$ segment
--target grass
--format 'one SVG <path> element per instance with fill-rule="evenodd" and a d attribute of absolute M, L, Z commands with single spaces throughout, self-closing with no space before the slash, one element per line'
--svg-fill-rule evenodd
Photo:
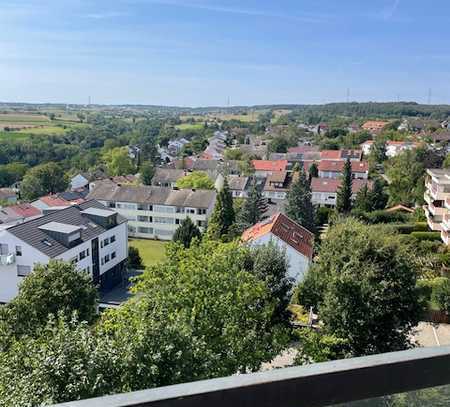
<path fill-rule="evenodd" d="M 137 248 L 145 266 L 147 267 L 155 264 L 165 259 L 165 246 L 167 242 L 158 241 L 154 240 L 140 239 L 133 239 L 129 240 L 129 246 Z"/>
<path fill-rule="evenodd" d="M 184 124 L 176 125 L 175 127 L 180 130 L 198 130 L 203 128 L 203 123 L 182 123 Z"/>
<path fill-rule="evenodd" d="M 15 139 L 25 139 L 29 137 L 29 135 L 28 134 L 24 134 L 17 131 L 12 132 L 2 131 L 0 129 L 0 140 L 10 140 L 14 138 Z"/>
<path fill-rule="evenodd" d="M 0 124 L 5 125 L 27 125 L 41 124 L 49 122 L 49 118 L 47 116 L 36 114 L 37 115 L 29 114 L 23 114 L 13 113 L 11 114 L 7 113 L 5 114 L 0 114 Z"/>
<path fill-rule="evenodd" d="M 41 127 L 37 127 L 21 129 L 21 130 L 17 132 L 20 133 L 31 135 L 42 135 L 40 134 L 49 135 L 60 135 L 65 133 L 65 129 L 63 127 L 53 126 L 43 126 Z"/>

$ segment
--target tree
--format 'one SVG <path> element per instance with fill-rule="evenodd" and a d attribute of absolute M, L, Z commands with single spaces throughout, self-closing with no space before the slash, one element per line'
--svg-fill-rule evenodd
<path fill-rule="evenodd" d="M 315 232 L 314 211 L 311 199 L 312 197 L 311 188 L 302 165 L 297 167 L 299 170 L 294 173 L 294 178 L 287 196 L 286 215 L 293 220 L 310 231 Z"/>
<path fill-rule="evenodd" d="M 311 181 L 311 178 L 315 178 L 319 176 L 318 166 L 314 161 L 309 168 L 308 173 L 309 171 L 309 178 Z"/>
<path fill-rule="evenodd" d="M 389 200 L 389 205 L 402 204 L 412 206 L 417 202 L 422 202 L 423 198 L 424 182 L 423 178 L 425 170 L 423 165 L 418 159 L 415 151 L 411 150 L 407 150 L 392 158 L 386 164 L 386 174 L 390 182 L 388 186 Z"/>
<path fill-rule="evenodd" d="M 447 315 L 450 311 L 450 279 L 446 278 L 439 284 L 435 287 L 432 294 L 432 298 L 434 302 L 438 305 L 439 309 L 447 313 Z"/>
<path fill-rule="evenodd" d="M 384 192 L 385 183 L 382 179 L 376 178 L 373 182 L 372 190 L 370 192 L 370 197 L 372 210 L 380 210 L 385 209 L 387 203 L 389 198 L 385 191 Z"/>
<path fill-rule="evenodd" d="M 337 193 L 336 210 L 340 213 L 349 213 L 352 207 L 352 185 L 353 183 L 352 178 L 352 174 L 351 163 L 348 157 L 344 165 L 342 181 Z"/>
<path fill-rule="evenodd" d="M 135 167 L 133 163 L 131 158 L 129 157 L 128 152 L 126 147 L 118 147 L 105 151 L 102 156 L 102 161 L 106 164 L 108 171 L 110 175 L 115 176 L 126 175 L 134 173 Z"/>
<path fill-rule="evenodd" d="M 151 185 L 151 183 L 155 173 L 155 169 L 152 163 L 148 161 L 147 161 L 143 163 L 142 164 L 140 168 L 140 176 L 141 182 L 145 185 Z"/>
<path fill-rule="evenodd" d="M 299 301 L 302 305 L 314 306 L 324 324 L 325 333 L 347 340 L 350 353 L 354 356 L 373 354 L 405 349 L 410 346 L 410 333 L 419 321 L 422 311 L 418 288 L 416 288 L 417 274 L 415 263 L 407 246 L 402 244 L 392 229 L 384 225 L 367 226 L 351 218 L 346 218 L 328 229 L 315 263 L 306 275 L 299 296 Z"/>
<path fill-rule="evenodd" d="M 55 316 L 59 314 L 70 318 L 75 310 L 80 321 L 90 322 L 95 318 L 98 293 L 92 282 L 90 275 L 76 270 L 74 264 L 51 260 L 48 265 L 36 265 L 32 273 L 24 280 L 20 286 L 18 295 L 4 308 L 4 316 L 14 335 L 32 334 L 46 325 L 49 315 Z"/>
<path fill-rule="evenodd" d="M 169 247 L 166 261 L 147 269 L 133 289 L 137 294 L 134 301 L 128 301 L 119 308 L 112 310 L 105 315 L 103 335 L 112 337 L 127 365 L 121 376 L 130 390 L 134 390 L 177 383 L 258 370 L 262 362 L 270 360 L 286 345 L 288 338 L 284 327 L 271 324 L 275 302 L 265 284 L 245 268 L 243 262 L 248 256 L 248 249 L 237 242 L 226 243 L 204 240 L 187 249 L 175 244 Z"/>
<path fill-rule="evenodd" d="M 16 162 L 6 164 L 4 165 L 0 165 L 0 187 L 8 187 L 21 180 L 25 174 L 28 168 L 29 167 L 25 164 L 20 163 Z"/>
<path fill-rule="evenodd" d="M 24 177 L 21 184 L 21 194 L 25 199 L 32 200 L 47 194 L 52 194 L 63 191 L 68 187 L 69 183 L 68 177 L 63 172 L 62 168 L 56 163 L 50 162 L 48 163 L 39 165 L 29 170 Z"/>
<path fill-rule="evenodd" d="M 372 145 L 369 157 L 369 160 L 374 163 L 378 164 L 382 164 L 387 159 L 386 150 L 387 152 L 386 142 L 384 138 L 380 136 L 381 137 L 377 137 Z"/>
<path fill-rule="evenodd" d="M 244 202 L 242 207 L 237 216 L 237 223 L 240 230 L 242 231 L 254 225 L 262 220 L 264 216 L 268 209 L 267 201 L 262 195 L 255 182 L 253 182 L 252 188 L 250 192 L 249 196 Z"/>
<path fill-rule="evenodd" d="M 235 215 L 232 195 L 230 191 L 227 178 L 225 177 L 223 188 L 219 192 L 217 195 L 215 206 L 209 221 L 207 232 L 208 236 L 214 240 L 223 239 L 228 239 L 228 234 L 231 230 L 231 226 L 235 223 Z"/>
<path fill-rule="evenodd" d="M 369 212 L 373 210 L 372 199 L 372 197 L 368 187 L 366 183 L 357 193 L 354 205 L 354 208 L 360 211 L 367 212 Z"/>
<path fill-rule="evenodd" d="M 128 266 L 133 269 L 140 270 L 144 268 L 143 262 L 139 252 L 139 249 L 133 246 L 129 246 L 128 251 Z"/>
<path fill-rule="evenodd" d="M 210 189 L 208 190 L 214 189 L 214 183 L 209 177 L 207 173 L 202 171 L 193 171 L 193 172 L 177 180 L 176 186 L 181 189 Z"/>
<path fill-rule="evenodd" d="M 80 112 L 78 112 L 77 115 L 77 117 L 82 124 L 86 118 L 86 115 Z"/>
<path fill-rule="evenodd" d="M 172 241 L 181 243 L 185 248 L 189 248 L 191 244 L 192 239 L 196 238 L 201 239 L 201 232 L 199 228 L 193 223 L 190 217 L 185 218 L 181 224 L 176 230 L 173 237 Z"/>
<path fill-rule="evenodd" d="M 279 153 L 286 153 L 289 146 L 288 140 L 284 137 L 280 136 L 277 136 L 270 141 L 269 146 L 269 150 L 270 152 Z"/>

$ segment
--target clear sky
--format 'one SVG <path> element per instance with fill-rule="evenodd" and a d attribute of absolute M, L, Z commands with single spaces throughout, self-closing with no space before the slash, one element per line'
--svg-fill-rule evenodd
<path fill-rule="evenodd" d="M 450 0 L 240 0 L 0 0 L 0 101 L 87 103 L 89 95 L 94 103 L 133 103 L 189 106 L 226 105 L 229 97 L 231 105 L 286 103 L 320 103 L 346 100 L 348 88 L 351 100 L 360 101 L 413 100 L 426 103 L 430 87 L 432 103 L 450 103 Z"/>

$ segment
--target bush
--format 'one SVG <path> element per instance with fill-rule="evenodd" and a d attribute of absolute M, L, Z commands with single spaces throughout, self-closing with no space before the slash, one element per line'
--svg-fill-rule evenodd
<path fill-rule="evenodd" d="M 323 207 L 319 207 L 316 212 L 316 224 L 320 226 L 324 225 L 324 224 L 328 223 L 329 217 L 333 210 L 332 208 Z"/>
<path fill-rule="evenodd" d="M 419 240 L 430 240 L 428 241 L 440 240 L 441 237 L 440 232 L 413 232 L 412 231 L 411 236 Z"/>
<path fill-rule="evenodd" d="M 415 227 L 414 231 L 420 232 L 424 232 L 429 231 L 429 228 L 427 222 L 415 222 Z"/>
<path fill-rule="evenodd" d="M 426 302 L 430 302 L 437 288 L 442 286 L 448 279 L 443 277 L 437 277 L 435 278 L 418 280 L 417 285 L 421 298 Z"/>
<path fill-rule="evenodd" d="M 403 223 L 407 222 L 411 217 L 407 214 L 399 212 L 388 212 L 384 210 L 378 210 L 371 212 L 366 212 L 355 210 L 351 212 L 355 217 L 369 224 L 390 223 Z"/>
<path fill-rule="evenodd" d="M 432 299 L 434 303 L 438 306 L 441 311 L 445 311 L 446 313 L 450 312 L 450 280 L 446 278 L 442 283 L 435 287 L 432 294 Z"/>
<path fill-rule="evenodd" d="M 416 230 L 414 224 L 400 224 L 394 226 L 398 233 L 403 234 L 410 234 Z"/>

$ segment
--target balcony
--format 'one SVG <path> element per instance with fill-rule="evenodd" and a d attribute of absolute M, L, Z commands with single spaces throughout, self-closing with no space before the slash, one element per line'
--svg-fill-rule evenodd
<path fill-rule="evenodd" d="M 432 216 L 440 216 L 444 215 L 447 211 L 448 210 L 444 207 L 435 205 L 433 202 L 428 205 L 428 209 Z"/>
<path fill-rule="evenodd" d="M 15 255 L 14 253 L 10 253 L 5 255 L 0 255 L 0 265 L 2 266 L 6 266 L 13 265 L 15 262 Z"/>
<path fill-rule="evenodd" d="M 443 225 L 443 230 L 441 230 L 441 239 L 445 245 L 449 245 L 450 240 L 449 236 L 448 229 L 444 228 L 444 226 Z"/>
<path fill-rule="evenodd" d="M 348 407 L 352 406 L 353 401 L 372 399 L 372 403 L 363 405 L 393 405 L 388 402 L 391 395 L 446 385 L 450 384 L 450 347 L 422 348 L 363 357 L 274 370 L 267 372 L 248 374 L 181 384 L 152 389 L 59 404 L 60 407 L 94 407 L 98 406 L 111 407 L 212 407 L 248 407 L 252 406 L 265 407 L 320 407 L 344 403 Z M 435 397 L 425 404 L 429 406 L 438 406 L 447 405 L 449 389 L 447 385 L 445 388 L 435 388 Z"/>
<path fill-rule="evenodd" d="M 441 216 L 434 216 L 430 213 L 429 208 L 430 207 L 424 206 L 424 209 L 425 215 L 427 219 L 427 223 L 430 229 L 434 231 L 441 231 L 442 229 L 441 225 L 443 220 L 443 215 Z"/>

